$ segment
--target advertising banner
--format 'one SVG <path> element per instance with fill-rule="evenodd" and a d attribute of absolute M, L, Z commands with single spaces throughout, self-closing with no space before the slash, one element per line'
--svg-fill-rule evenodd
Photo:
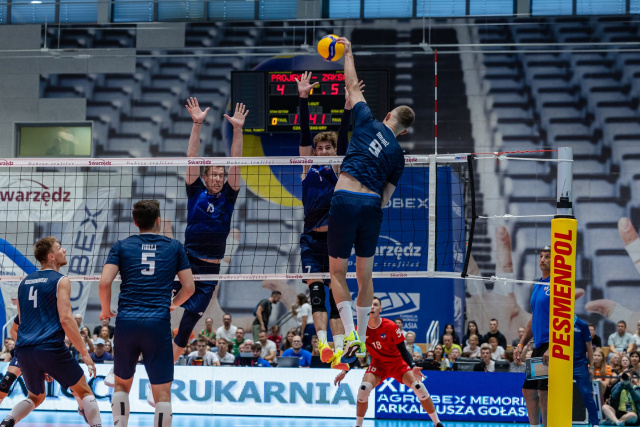
<path fill-rule="evenodd" d="M 437 412 L 443 421 L 506 422 L 528 422 L 525 403 L 521 389 L 525 377 L 524 373 L 447 372 L 433 371 L 424 371 L 426 378 L 424 382 L 432 398 Z M 431 420 L 417 399 L 412 389 L 392 379 L 388 379 L 376 388 L 375 418 Z"/>

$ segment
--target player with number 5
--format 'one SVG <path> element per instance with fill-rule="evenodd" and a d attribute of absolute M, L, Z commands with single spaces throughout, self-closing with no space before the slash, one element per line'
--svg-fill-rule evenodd
<path fill-rule="evenodd" d="M 335 188 L 329 213 L 327 242 L 330 259 L 330 272 L 332 289 L 345 330 L 345 348 L 341 362 L 352 363 L 358 354 L 363 354 L 365 350 L 367 320 L 373 299 L 373 284 L 372 279 L 373 261 L 382 222 L 382 207 L 388 203 L 398 183 L 404 168 L 403 152 L 395 137 L 407 133 L 416 116 L 409 106 L 399 106 L 387 114 L 383 122 L 374 118 L 364 99 L 356 72 L 350 42 L 345 38 L 339 38 L 338 43 L 344 44 L 345 55 L 345 84 L 353 107 L 354 129 L 348 150 L 341 166 L 341 173 Z M 350 293 L 346 280 L 348 260 L 355 245 L 356 270 L 359 292 L 357 298 L 357 320 L 358 332 L 363 336 L 359 337 L 354 328 Z"/>
<path fill-rule="evenodd" d="M 190 298 L 196 288 L 185 249 L 179 241 L 160 235 L 160 203 L 155 200 L 143 200 L 134 204 L 132 215 L 135 224 L 141 233 L 116 242 L 111 249 L 101 275 L 99 286 L 99 293 L 102 310 L 100 320 L 116 316 L 111 309 L 111 288 L 119 270 L 121 281 L 115 330 L 114 363 L 115 384 L 112 405 L 114 425 L 127 427 L 129 412 L 129 395 L 138 358 L 142 354 L 155 404 L 154 427 L 170 427 L 172 418 L 171 401 L 171 386 L 174 375 L 170 311 Z M 183 288 L 171 300 L 176 273 Z"/>
<path fill-rule="evenodd" d="M 4 427 L 12 427 L 24 418 L 45 400 L 45 378 L 47 374 L 58 382 L 63 389 L 70 388 L 78 401 L 80 412 L 91 427 L 101 427 L 101 419 L 98 405 L 94 395 L 86 380 L 83 370 L 64 344 L 65 333 L 82 356 L 91 376 L 95 376 L 95 365 L 89 354 L 81 337 L 72 313 L 70 298 L 71 290 L 70 280 L 58 270 L 67 263 L 66 251 L 54 236 L 48 236 L 38 241 L 34 247 L 34 256 L 41 265 L 41 269 L 28 275 L 18 286 L 18 309 L 19 323 L 15 351 L 29 395 L 26 399 L 16 404 L 0 425 Z"/>

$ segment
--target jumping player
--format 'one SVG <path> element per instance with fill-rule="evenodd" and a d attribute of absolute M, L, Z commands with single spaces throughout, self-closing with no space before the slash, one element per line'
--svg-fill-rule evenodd
<path fill-rule="evenodd" d="M 304 229 L 300 237 L 301 259 L 304 273 L 328 272 L 329 268 L 329 258 L 327 248 L 328 213 L 335 186 L 338 180 L 339 166 L 304 165 L 302 176 L 302 200 L 305 212 Z M 347 91 L 345 95 L 345 105 L 337 138 L 335 132 L 319 132 L 312 141 L 309 123 L 309 111 L 308 98 L 316 83 L 311 83 L 312 72 L 305 72 L 297 82 L 299 95 L 300 121 L 300 156 L 327 156 L 344 155 L 348 145 L 348 130 L 351 119 L 351 106 Z M 319 341 L 320 359 L 325 363 L 331 362 L 333 368 L 344 369 L 349 367 L 340 361 L 343 352 L 344 330 L 331 288 L 329 290 L 329 297 L 331 312 L 329 320 L 336 350 L 335 354 L 327 343 L 327 313 L 325 305 L 326 293 L 325 282 L 315 279 L 307 279 L 306 282 L 309 287 L 313 319 Z"/>
<path fill-rule="evenodd" d="M 112 405 L 114 426 L 127 427 L 129 414 L 129 395 L 138 358 L 142 354 L 155 404 L 154 427 L 170 427 L 172 418 L 171 401 L 171 386 L 174 374 L 174 363 L 172 359 L 171 325 L 170 310 L 186 301 L 194 293 L 195 287 L 187 255 L 181 243 L 176 240 L 160 235 L 160 206 L 157 200 L 142 200 L 134 204 L 132 215 L 135 225 L 139 228 L 140 234 L 131 236 L 114 244 L 110 251 L 102 272 L 99 285 L 101 308 L 100 320 L 116 316 L 110 309 L 112 284 L 119 270 L 122 279 L 114 335 L 118 340 L 114 350 L 114 365 L 115 383 Z M 182 286 L 181 290 L 171 299 L 176 273 Z"/>
<path fill-rule="evenodd" d="M 240 169 L 237 165 L 229 168 L 228 176 L 225 183 L 226 170 L 221 166 L 206 166 L 201 175 L 200 166 L 188 166 L 185 179 L 188 201 L 187 227 L 185 233 L 185 247 L 193 274 L 219 274 L 220 266 L 225 254 L 226 241 L 230 231 L 231 219 L 241 183 Z M 174 341 L 173 350 L 174 363 L 182 355 L 192 332 L 198 321 L 203 315 L 213 296 L 217 281 L 197 281 L 195 292 L 191 298 L 183 304 L 184 312 Z M 193 124 L 187 152 L 187 157 L 197 157 L 199 153 L 201 127 L 210 108 L 202 111 L 196 98 L 192 97 L 187 102 L 186 107 L 193 120 Z M 231 157 L 242 157 L 243 135 L 242 129 L 248 112 L 243 104 L 238 103 L 233 116 L 223 115 L 233 127 L 233 137 L 231 149 Z"/>
<path fill-rule="evenodd" d="M 373 296 L 373 286 L 372 277 L 373 261 L 382 222 L 382 207 L 387 204 L 398 183 L 404 168 L 403 152 L 395 137 L 406 134 L 415 117 L 413 110 L 407 106 L 399 106 L 387 114 L 382 123 L 374 118 L 360 90 L 350 41 L 342 37 L 337 41 L 345 46 L 345 82 L 353 109 L 355 127 L 348 150 L 341 167 L 341 173 L 332 198 L 328 222 L 328 251 L 330 258 L 330 272 L 334 295 L 345 330 L 345 349 L 341 360 L 346 363 L 354 361 L 357 353 L 364 353 L 366 336 L 361 340 L 354 328 L 350 294 L 346 279 L 348 259 L 355 244 L 356 270 L 359 292 L 357 298 L 357 318 L 358 330 L 365 332 Z"/>
<path fill-rule="evenodd" d="M 84 345 L 72 313 L 70 300 L 71 284 L 68 278 L 59 272 L 60 268 L 67 264 L 66 251 L 52 235 L 38 241 L 34 247 L 34 256 L 41 265 L 41 269 L 28 275 L 19 285 L 17 302 L 19 321 L 15 353 L 21 366 L 22 375 L 29 392 L 28 398 L 15 405 L 0 425 L 4 427 L 12 427 L 24 418 L 45 400 L 45 380 L 47 373 L 64 388 L 70 387 L 80 405 L 79 409 L 91 427 L 102 427 L 98 404 L 85 378 L 83 370 L 64 344 L 65 333 L 80 353 L 91 375 L 95 377 L 95 365 Z"/>
<path fill-rule="evenodd" d="M 373 297 L 373 301 L 368 320 L 368 328 L 366 345 L 372 359 L 359 388 L 357 399 L 357 411 L 356 426 L 361 427 L 368 407 L 368 400 L 371 390 L 376 387 L 385 379 L 391 377 L 411 388 L 436 427 L 444 427 L 440 421 L 430 396 L 425 386 L 419 379 L 425 378 L 420 368 L 415 366 L 414 362 L 405 344 L 402 332 L 394 322 L 388 319 L 379 317 L 382 310 L 381 302 L 377 297 Z M 342 371 L 334 380 L 334 385 L 339 385 L 348 371 Z"/>

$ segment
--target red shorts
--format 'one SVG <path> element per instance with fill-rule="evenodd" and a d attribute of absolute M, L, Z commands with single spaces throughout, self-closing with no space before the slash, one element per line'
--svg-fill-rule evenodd
<path fill-rule="evenodd" d="M 372 360 L 366 372 L 371 373 L 379 377 L 383 380 L 390 377 L 395 379 L 400 383 L 402 383 L 402 378 L 405 373 L 412 370 L 403 359 L 396 359 L 389 362 L 378 360 Z"/>

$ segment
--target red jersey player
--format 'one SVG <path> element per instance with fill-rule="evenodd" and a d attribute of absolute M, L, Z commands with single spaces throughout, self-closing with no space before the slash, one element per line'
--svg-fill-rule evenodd
<path fill-rule="evenodd" d="M 420 368 L 415 366 L 414 362 L 404 343 L 404 337 L 401 331 L 393 321 L 379 317 L 382 310 L 380 298 L 374 297 L 368 322 L 366 337 L 366 347 L 372 359 L 359 388 L 357 399 L 357 408 L 356 427 L 361 427 L 368 407 L 368 398 L 372 389 L 377 386 L 385 379 L 391 377 L 411 388 L 436 427 L 443 427 L 437 414 L 431 398 L 424 384 L 417 380 L 424 378 Z M 334 379 L 334 385 L 339 385 L 348 371 L 343 371 Z"/>

